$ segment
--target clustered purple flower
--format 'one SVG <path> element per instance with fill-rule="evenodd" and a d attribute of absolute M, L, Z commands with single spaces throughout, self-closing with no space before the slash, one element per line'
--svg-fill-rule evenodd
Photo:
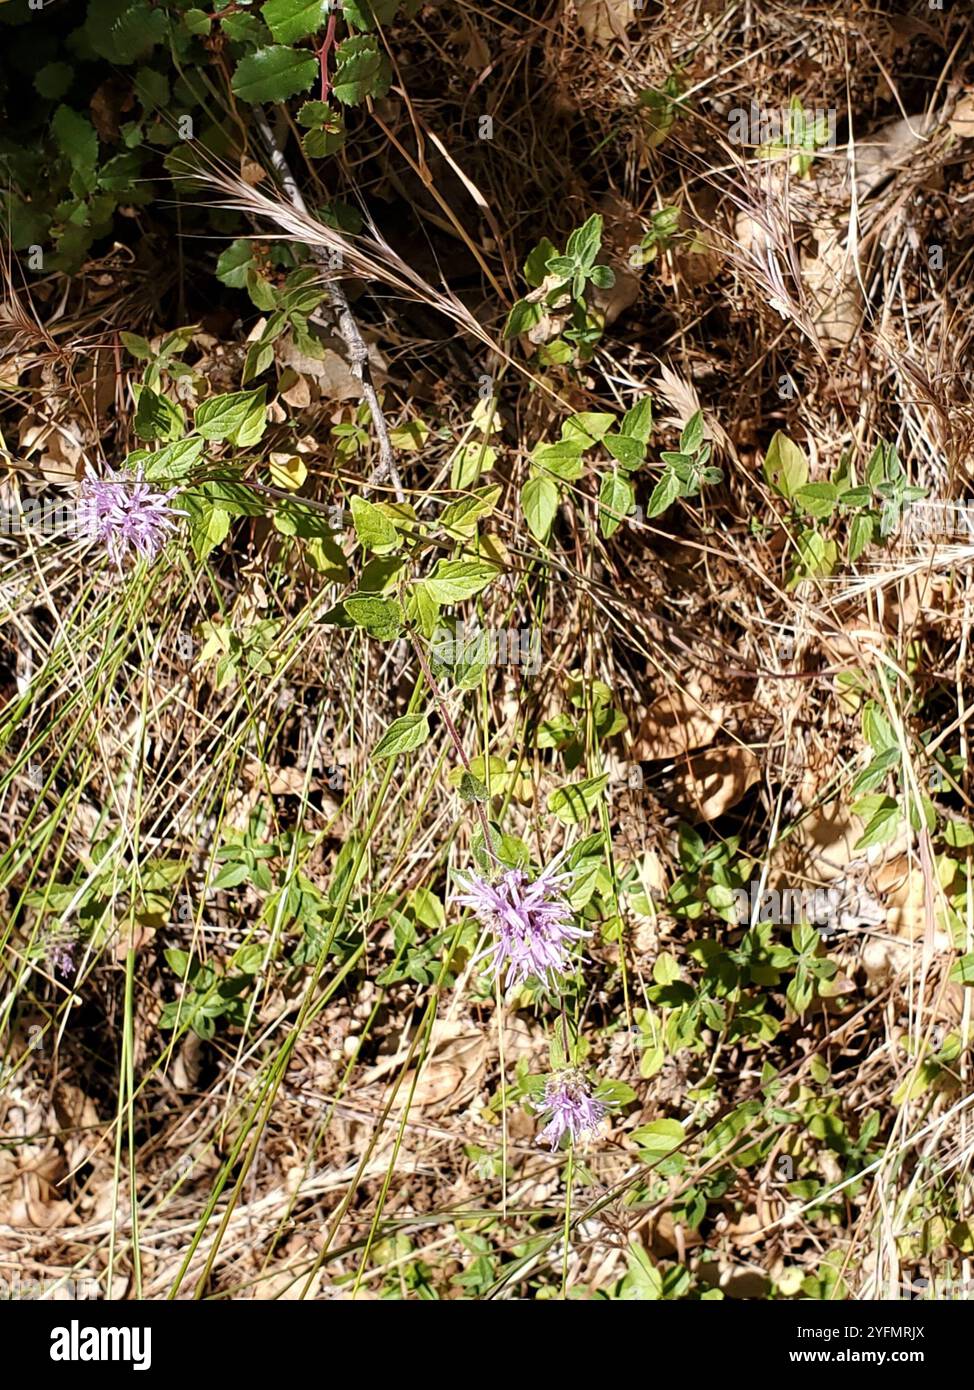
<path fill-rule="evenodd" d="M 54 973 L 64 977 L 69 977 L 75 968 L 74 953 L 77 943 L 71 939 L 54 940 L 48 945 L 47 956 L 48 968 Z"/>
<path fill-rule="evenodd" d="M 570 1070 L 548 1079 L 543 1100 L 533 1107 L 540 1113 L 550 1115 L 548 1122 L 538 1137 L 538 1142 L 550 1141 L 551 1151 L 556 1150 L 566 1132 L 574 1145 L 586 1133 L 595 1133 L 607 1112 L 607 1107 L 591 1095 L 586 1079 L 580 1071 Z"/>
<path fill-rule="evenodd" d="M 170 504 L 179 491 L 178 487 L 159 493 L 144 479 L 143 468 L 140 464 L 134 474 L 108 469 L 105 477 L 98 477 L 90 467 L 81 484 L 78 512 L 79 527 L 83 537 L 101 544 L 117 568 L 121 569 L 124 556 L 129 550 L 151 562 L 157 557 L 176 525 L 176 518 L 186 514 Z"/>
<path fill-rule="evenodd" d="M 534 976 L 553 987 L 570 967 L 569 951 L 573 941 L 591 935 L 572 923 L 572 910 L 563 895 L 562 886 L 571 878 L 569 873 L 556 873 L 557 858 L 530 883 L 523 869 L 508 869 L 494 884 L 475 874 L 460 879 L 465 891 L 456 897 L 459 903 L 472 909 L 483 926 L 494 933 L 495 941 L 483 954 L 491 957 L 490 968 L 497 979 L 506 967 L 505 988 Z"/>
<path fill-rule="evenodd" d="M 460 876 L 463 891 L 455 900 L 472 909 L 483 926 L 494 934 L 494 942 L 481 955 L 490 957 L 490 968 L 496 980 L 506 969 L 505 988 L 534 976 L 551 987 L 571 968 L 570 950 L 574 942 L 591 934 L 572 924 L 572 910 L 562 891 L 572 874 L 557 872 L 561 854 L 531 882 L 521 868 L 506 870 L 493 884 L 479 875 Z M 550 1141 L 553 1152 L 567 1133 L 574 1145 L 584 1134 L 596 1132 L 608 1108 L 593 1097 L 583 1072 L 571 1068 L 548 1079 L 543 1100 L 533 1108 L 549 1116 L 538 1142 Z"/>

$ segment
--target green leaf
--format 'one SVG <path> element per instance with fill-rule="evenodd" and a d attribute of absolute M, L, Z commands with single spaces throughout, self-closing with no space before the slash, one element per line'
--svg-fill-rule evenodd
<path fill-rule="evenodd" d="M 839 496 L 839 490 L 835 483 L 822 481 L 806 484 L 796 490 L 794 498 L 808 515 L 817 518 L 828 517 L 834 509 Z"/>
<path fill-rule="evenodd" d="M 886 446 L 881 441 L 875 448 L 866 466 L 865 473 L 866 481 L 870 487 L 876 487 L 886 479 Z"/>
<path fill-rule="evenodd" d="M 849 562 L 854 563 L 873 540 L 875 525 L 875 518 L 869 513 L 853 517 L 849 533 Z"/>
<path fill-rule="evenodd" d="M 227 441 L 238 447 L 248 447 L 258 442 L 264 433 L 266 422 L 265 385 L 251 391 L 235 392 L 214 397 L 202 403 L 196 411 L 195 428 L 204 439 L 215 441 Z"/>
<path fill-rule="evenodd" d="M 583 476 L 584 468 L 581 457 L 583 445 L 579 439 L 565 439 L 560 442 L 536 445 L 532 453 L 532 462 L 538 470 L 544 470 L 566 481 L 574 481 Z"/>
<path fill-rule="evenodd" d="M 128 456 L 126 464 L 131 466 L 141 462 L 145 478 L 150 481 L 163 481 L 169 483 L 184 479 L 199 460 L 203 451 L 203 440 L 194 435 L 167 445 L 161 449 L 152 453 L 142 450 Z"/>
<path fill-rule="evenodd" d="M 302 150 L 310 158 L 323 158 L 335 153 L 344 146 L 346 137 L 345 130 L 332 131 L 321 128 L 316 128 L 305 132 L 301 139 Z"/>
<path fill-rule="evenodd" d="M 242 383 L 245 385 L 258 377 L 271 366 L 274 358 L 274 350 L 271 344 L 257 341 L 251 344 L 247 353 L 242 374 Z"/>
<path fill-rule="evenodd" d="M 325 124 L 329 118 L 335 114 L 334 108 L 327 102 L 316 99 L 311 99 L 303 103 L 297 114 L 298 123 L 305 128 L 313 128 Z"/>
<path fill-rule="evenodd" d="M 630 1137 L 637 1145 L 644 1156 L 653 1161 L 672 1152 L 685 1142 L 686 1134 L 683 1125 L 675 1119 L 663 1118 L 633 1130 Z"/>
<path fill-rule="evenodd" d="M 172 441 L 180 438 L 185 432 L 185 423 L 181 410 L 166 397 L 153 391 L 147 387 L 136 387 L 137 406 L 134 424 L 137 435 L 144 440 Z"/>
<path fill-rule="evenodd" d="M 422 746 L 431 735 L 427 716 L 420 714 L 407 714 L 395 720 L 388 728 L 374 749 L 372 756 L 379 759 L 392 758 L 404 752 L 412 751 Z"/>
<path fill-rule="evenodd" d="M 191 953 L 175 948 L 169 948 L 164 951 L 164 957 L 171 970 L 179 977 L 186 977 L 190 968 Z"/>
<path fill-rule="evenodd" d="M 479 520 L 493 512 L 501 493 L 501 485 L 493 485 L 479 489 L 474 494 L 460 499 L 448 505 L 438 519 L 438 525 L 445 531 L 455 536 L 464 537 L 473 533 Z"/>
<path fill-rule="evenodd" d="M 951 819 L 944 826 L 944 839 L 947 845 L 954 848 L 966 848 L 974 843 L 974 828 L 966 821 Z"/>
<path fill-rule="evenodd" d="M 313 157 L 318 158 L 333 154 L 343 147 L 346 137 L 344 118 L 340 111 L 321 101 L 310 101 L 304 103 L 298 114 L 298 123 L 309 128 L 302 138 L 302 145 L 306 152 Z"/>
<path fill-rule="evenodd" d="M 375 505 L 359 497 L 353 497 L 350 504 L 356 533 L 363 546 L 368 549 L 396 546 L 400 540 L 400 534 L 390 519 Z"/>
<path fill-rule="evenodd" d="M 235 954 L 233 958 L 233 966 L 245 975 L 256 975 L 260 969 L 264 958 L 264 950 L 261 945 L 254 943 L 247 946 L 242 946 Z"/>
<path fill-rule="evenodd" d="M 888 798 L 883 798 L 884 804 L 879 807 L 869 820 L 864 832 L 854 847 L 857 851 L 885 843 L 892 839 L 898 828 L 901 816 L 899 806 Z M 858 803 L 852 809 L 859 815 L 857 808 L 862 803 Z"/>
<path fill-rule="evenodd" d="M 247 268 L 245 278 L 246 289 L 255 307 L 265 313 L 275 310 L 278 303 L 278 297 L 275 288 L 265 276 L 259 272 L 254 264 Z"/>
<path fill-rule="evenodd" d="M 402 628 L 404 617 L 402 607 L 398 600 L 370 595 L 353 595 L 344 601 L 344 609 L 350 619 L 379 640 L 390 640 L 397 637 Z"/>
<path fill-rule="evenodd" d="M 627 1262 L 627 1273 L 622 1286 L 622 1298 L 627 1301 L 657 1301 L 662 1299 L 664 1290 L 663 1277 L 656 1267 L 647 1251 L 634 1239 L 631 1244 Z"/>
<path fill-rule="evenodd" d="M 681 434 L 680 447 L 680 452 L 692 455 L 698 452 L 703 442 L 704 436 L 704 424 L 702 411 L 698 410 L 691 417 L 684 427 Z"/>
<path fill-rule="evenodd" d="M 83 35 L 98 56 L 116 65 L 129 65 L 150 51 L 153 46 L 165 41 L 168 25 L 168 14 L 160 7 L 153 7 L 148 0 L 90 0 Z"/>
<path fill-rule="evenodd" d="M 883 781 L 888 771 L 900 763 L 900 754 L 898 748 L 892 747 L 887 749 L 870 763 L 854 780 L 850 790 L 854 796 L 874 789 Z"/>
<path fill-rule="evenodd" d="M 852 487 L 849 482 L 848 475 L 842 471 L 841 462 L 833 474 L 833 479 L 840 490 L 840 505 L 845 509 L 851 510 L 856 508 L 868 506 L 872 499 L 872 491 L 868 486 L 862 485 Z"/>
<path fill-rule="evenodd" d="M 891 748 L 898 748 L 897 738 L 891 725 L 875 701 L 869 699 L 862 709 L 862 728 L 864 737 L 874 752 L 881 753 Z"/>
<path fill-rule="evenodd" d="M 432 637 L 437 628 L 440 612 L 440 605 L 420 584 L 414 588 L 409 601 L 408 611 L 410 619 L 416 622 L 422 635 L 428 639 Z"/>
<path fill-rule="evenodd" d="M 318 73 L 319 67 L 316 55 L 306 50 L 296 50 L 286 46 L 272 45 L 242 59 L 238 65 L 231 81 L 231 88 L 239 98 L 252 104 L 267 102 L 280 102 L 310 87 Z"/>
<path fill-rule="evenodd" d="M 653 977 L 656 984 L 665 987 L 681 980 L 680 967 L 674 956 L 669 951 L 662 951 L 657 957 L 653 967 Z"/>
<path fill-rule="evenodd" d="M 651 494 L 647 507 L 646 515 L 648 519 L 652 519 L 663 514 L 672 503 L 679 497 L 681 488 L 679 477 L 671 469 L 667 469 L 662 476 Z"/>
<path fill-rule="evenodd" d="M 383 555 L 374 557 L 363 569 L 359 578 L 359 593 L 387 593 L 395 587 L 399 576 L 408 562 L 403 556 Z"/>
<path fill-rule="evenodd" d="M 574 414 L 564 421 L 561 431 L 563 441 L 578 443 L 582 449 L 587 449 L 602 439 L 615 423 L 615 418 L 611 413 L 593 412 L 580 412 Z"/>
<path fill-rule="evenodd" d="M 170 100 L 170 92 L 169 81 L 165 75 L 148 67 L 143 67 L 137 72 L 134 85 L 136 94 L 145 111 L 163 110 Z"/>
<path fill-rule="evenodd" d="M 234 288 L 243 288 L 247 280 L 247 272 L 253 265 L 253 243 L 247 239 L 237 239 L 221 254 L 217 261 L 216 272 L 217 278 L 223 283 Z"/>
<path fill-rule="evenodd" d="M 233 5 L 228 5 L 229 14 L 223 11 L 214 16 L 219 19 L 223 33 L 231 42 L 250 47 L 259 48 L 266 45 L 269 32 L 260 17 L 249 11 L 233 13 Z"/>
<path fill-rule="evenodd" d="M 544 316 L 544 310 L 540 303 L 532 303 L 525 299 L 516 302 L 509 313 L 503 332 L 505 338 L 515 337 L 527 332 L 538 324 Z"/>
<path fill-rule="evenodd" d="M 391 69 L 388 58 L 380 48 L 375 36 L 363 34 L 347 38 L 336 51 L 336 69 L 333 86 L 336 98 L 344 105 L 358 105 L 368 97 L 380 97 L 385 95 L 391 83 Z"/>
<path fill-rule="evenodd" d="M 950 972 L 950 981 L 967 986 L 974 985 L 974 953 L 967 953 L 959 958 L 954 964 Z"/>
<path fill-rule="evenodd" d="M 431 576 L 423 582 L 423 587 L 431 598 L 442 604 L 453 604 L 461 602 L 479 593 L 489 585 L 498 575 L 497 567 L 484 561 L 460 560 L 441 560 Z"/>
<path fill-rule="evenodd" d="M 452 461 L 450 487 L 456 490 L 475 486 L 482 473 L 491 469 L 496 460 L 496 450 L 484 442 L 463 445 L 455 454 Z"/>
<path fill-rule="evenodd" d="M 190 522 L 190 535 L 195 555 L 200 563 L 219 544 L 227 537 L 230 524 L 230 514 L 221 508 L 206 503 L 195 511 Z"/>
<path fill-rule="evenodd" d="M 632 407 L 626 414 L 623 419 L 620 432 L 623 436 L 631 437 L 647 444 L 652 432 L 652 400 L 651 396 L 646 396 Z"/>
<path fill-rule="evenodd" d="M 910 799 L 909 804 L 909 818 L 912 828 L 918 832 L 925 826 L 928 831 L 933 832 L 936 827 L 937 816 L 936 809 L 928 797 L 921 795 L 918 801 Z"/>
<path fill-rule="evenodd" d="M 766 481 L 782 495 L 791 501 L 799 490 L 807 484 L 809 468 L 807 460 L 801 448 L 779 430 L 773 437 L 765 458 L 763 470 Z"/>
<path fill-rule="evenodd" d="M 548 261 L 557 255 L 557 250 L 547 237 L 544 237 L 532 251 L 525 262 L 523 269 L 524 278 L 532 288 L 539 288 L 546 278 Z"/>
<path fill-rule="evenodd" d="M 323 27 L 330 7 L 329 0 L 266 0 L 261 10 L 261 16 L 268 26 L 276 43 L 291 44 L 316 32 Z"/>
<path fill-rule="evenodd" d="M 597 1099 L 610 1106 L 623 1106 L 631 1103 L 637 1099 L 637 1095 L 634 1089 L 627 1083 L 621 1080 L 610 1079 L 601 1082 L 596 1088 L 594 1094 Z"/>
<path fill-rule="evenodd" d="M 51 122 L 51 130 L 60 151 L 76 171 L 91 173 L 97 164 L 98 150 L 98 138 L 91 121 L 65 105 L 57 107 Z"/>
<path fill-rule="evenodd" d="M 34 86 L 40 95 L 48 99 L 59 99 L 70 87 L 74 74 L 70 65 L 62 62 L 52 62 L 46 64 L 39 69 L 34 78 Z"/>
<path fill-rule="evenodd" d="M 540 476 L 529 480 L 521 490 L 520 502 L 530 532 L 537 540 L 546 541 L 551 529 L 558 507 L 559 497 L 557 485 L 550 477 Z"/>
<path fill-rule="evenodd" d="M 593 214 L 582 226 L 574 231 L 569 238 L 566 248 L 566 256 L 587 267 L 592 266 L 601 247 L 603 223 L 601 215 Z"/>
<path fill-rule="evenodd" d="M 343 11 L 346 21 L 357 29 L 365 31 L 374 29 L 377 23 L 381 25 L 389 24 L 394 17 L 400 0 L 343 0 Z"/>
<path fill-rule="evenodd" d="M 819 575 L 828 575 L 833 572 L 838 559 L 838 548 L 834 541 L 828 540 L 818 531 L 809 529 L 801 533 L 797 542 L 798 555 L 794 573 L 790 581 L 791 588 L 804 577 Z"/>
<path fill-rule="evenodd" d="M 190 8 L 182 13 L 182 21 L 190 33 L 199 36 L 204 36 L 209 34 L 211 22 L 210 16 L 203 10 L 196 8 Z"/>
<path fill-rule="evenodd" d="M 551 793 L 547 799 L 547 809 L 564 823 L 571 826 L 587 824 L 593 812 L 601 800 L 605 788 L 608 782 L 608 774 L 601 774 L 581 781 L 565 785 Z"/>
<path fill-rule="evenodd" d="M 460 779 L 458 788 L 461 799 L 466 803 L 486 803 L 490 798 L 489 789 L 483 781 L 471 773 L 463 770 Z"/>
<path fill-rule="evenodd" d="M 599 526 L 603 535 L 609 537 L 616 531 L 634 504 L 635 493 L 633 485 L 629 479 L 614 472 L 603 477 L 599 495 L 600 510 L 599 515 Z"/>
<path fill-rule="evenodd" d="M 389 429 L 389 441 L 398 449 L 408 451 L 418 451 L 422 449 L 429 434 L 429 427 L 422 419 L 414 419 Z"/>
<path fill-rule="evenodd" d="M 610 454 L 625 468 L 630 470 L 638 468 L 645 459 L 646 451 L 646 444 L 641 440 L 621 434 L 613 433 L 605 435 L 603 442 Z"/>
<path fill-rule="evenodd" d="M 51 223 L 50 215 L 40 210 L 32 204 L 26 202 L 16 193 L 8 192 L 3 210 L 5 227 L 12 249 L 22 250 L 36 244 L 43 244 Z"/>

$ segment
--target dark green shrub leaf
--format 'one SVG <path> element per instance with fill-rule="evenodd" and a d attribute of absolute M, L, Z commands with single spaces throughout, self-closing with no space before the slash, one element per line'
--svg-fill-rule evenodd
<path fill-rule="evenodd" d="M 306 50 L 296 50 L 286 46 L 272 45 L 242 59 L 233 76 L 231 87 L 235 94 L 243 100 L 253 104 L 265 102 L 280 102 L 310 87 L 319 71 L 316 55 Z"/>

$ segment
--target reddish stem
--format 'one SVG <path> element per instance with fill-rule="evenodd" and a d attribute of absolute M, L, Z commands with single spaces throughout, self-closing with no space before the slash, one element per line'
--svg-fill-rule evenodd
<path fill-rule="evenodd" d="M 335 45 L 336 16 L 333 12 L 329 17 L 324 39 L 318 54 L 321 73 L 321 98 L 323 102 L 327 101 L 331 90 L 331 85 L 329 75 L 329 56 Z"/>

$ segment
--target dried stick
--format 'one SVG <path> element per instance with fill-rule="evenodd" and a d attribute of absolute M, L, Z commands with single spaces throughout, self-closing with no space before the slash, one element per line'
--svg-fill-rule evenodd
<path fill-rule="evenodd" d="M 392 484 L 398 501 L 405 502 L 405 495 L 396 464 L 387 424 L 371 375 L 368 351 L 343 289 L 337 281 L 330 280 L 325 283 L 326 296 L 335 312 L 337 331 L 346 347 L 350 369 L 362 387 L 362 394 L 369 407 L 378 442 L 379 463 L 367 480 L 369 487 L 388 478 Z M 257 126 L 266 144 L 272 165 L 287 198 L 296 209 L 307 215 L 307 206 L 285 157 L 278 145 L 265 113 L 257 107 L 256 118 Z M 329 265 L 327 252 L 321 247 L 310 247 L 311 254 L 323 268 Z"/>

